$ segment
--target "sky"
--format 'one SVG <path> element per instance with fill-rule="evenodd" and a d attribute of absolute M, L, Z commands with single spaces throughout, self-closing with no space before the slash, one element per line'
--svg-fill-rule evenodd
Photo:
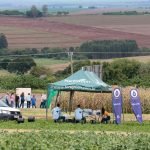
<path fill-rule="evenodd" d="M 53 5 L 57 4 L 55 5 L 69 4 L 84 5 L 95 5 L 99 4 L 99 5 L 103 3 L 113 4 L 117 3 L 121 3 L 121 4 L 125 2 L 128 3 L 134 3 L 134 1 L 136 5 L 137 2 L 149 1 L 150 3 L 150 0 L 0 0 L 0 7 L 9 6 L 23 6 L 23 5 L 25 6 L 34 5 L 32 4 L 37 5 L 42 5 L 44 4 Z"/>
<path fill-rule="evenodd" d="M 81 3 L 79 4 L 86 3 L 95 3 L 108 2 L 106 3 L 115 2 L 129 2 L 136 1 L 134 0 L 0 0 L 0 4 L 4 4 L 8 3 L 15 4 L 32 4 L 30 3 L 34 4 L 37 3 L 41 4 L 46 3 L 52 4 L 65 3 L 75 3 L 73 4 L 78 3 L 76 4 Z M 137 1 L 143 1 L 145 0 L 135 0 Z"/>

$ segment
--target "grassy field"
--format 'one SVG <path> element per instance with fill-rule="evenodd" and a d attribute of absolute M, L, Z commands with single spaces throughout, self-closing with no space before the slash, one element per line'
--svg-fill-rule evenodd
<path fill-rule="evenodd" d="M 34 59 L 37 65 L 39 66 L 43 66 L 51 69 L 53 73 L 54 72 L 57 72 L 58 70 L 62 70 L 66 68 L 70 63 L 70 60 L 58 60 L 43 58 L 37 58 L 39 59 Z M 128 57 L 125 59 L 135 60 L 143 63 L 147 63 L 150 62 L 150 56 L 139 56 L 135 57 Z M 97 60 L 91 60 L 91 62 L 99 61 L 102 62 L 111 62 L 116 59 L 99 59 Z"/>
<path fill-rule="evenodd" d="M 37 65 L 40 66 L 47 66 L 48 68 L 48 66 L 62 64 L 67 63 L 70 61 L 68 60 L 59 60 L 44 58 L 37 58 L 35 59 L 34 59 Z"/>

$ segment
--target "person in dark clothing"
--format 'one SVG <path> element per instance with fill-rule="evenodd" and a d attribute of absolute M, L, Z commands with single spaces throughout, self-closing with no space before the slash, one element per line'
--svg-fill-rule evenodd
<path fill-rule="evenodd" d="M 24 100 L 25 102 L 24 92 L 22 92 L 22 94 L 20 96 L 21 101 L 20 105 L 20 109 L 21 107 L 24 108 Z"/>
<path fill-rule="evenodd" d="M 15 99 L 15 107 L 18 108 L 19 108 L 19 101 L 20 97 L 16 94 Z"/>

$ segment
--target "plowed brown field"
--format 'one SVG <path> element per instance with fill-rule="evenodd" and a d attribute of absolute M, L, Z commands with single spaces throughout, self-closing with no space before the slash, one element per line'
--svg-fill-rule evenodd
<path fill-rule="evenodd" d="M 124 22 L 120 23 L 123 21 L 123 18 L 113 18 L 115 17 L 106 18 L 109 16 L 96 15 L 91 16 L 80 16 L 58 17 L 54 17 L 35 19 L 31 19 L 16 17 L 0 17 L 0 32 L 4 33 L 7 36 L 10 49 L 11 48 L 31 48 L 54 47 L 62 47 L 79 46 L 83 42 L 89 40 L 120 39 L 135 39 L 140 47 L 150 47 L 150 21 L 146 21 L 150 16 L 144 16 L 140 18 L 142 22 L 139 26 L 138 21 L 135 15 L 136 20 L 135 25 L 133 21 L 125 24 L 125 20 L 128 20 L 128 18 L 124 18 Z M 103 21 L 99 21 L 99 19 L 104 20 L 104 24 Z M 129 21 L 133 19 L 130 18 Z M 135 16 L 128 16 L 133 17 Z"/>

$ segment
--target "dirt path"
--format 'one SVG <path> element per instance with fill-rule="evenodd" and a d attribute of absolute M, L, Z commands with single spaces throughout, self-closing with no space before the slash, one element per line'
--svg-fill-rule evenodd
<path fill-rule="evenodd" d="M 68 134 L 73 134 L 79 132 L 86 133 L 91 132 L 89 133 L 93 132 L 97 134 L 103 134 L 101 133 L 108 134 L 114 134 L 117 135 L 115 134 L 121 135 L 125 135 L 126 136 L 132 134 L 133 134 L 132 132 L 118 131 L 88 131 L 84 130 L 86 131 L 82 130 L 83 131 L 77 130 L 61 130 L 61 132 L 70 133 Z M 35 129 L 37 130 L 33 129 L 0 129 L 0 132 L 14 133 L 17 132 L 21 133 L 34 132 L 39 132 L 43 130 L 41 130 Z M 150 134 L 149 132 L 136 132 L 138 133 L 134 133 L 135 134 Z M 53 130 L 53 132 L 58 131 L 60 130 Z"/>

